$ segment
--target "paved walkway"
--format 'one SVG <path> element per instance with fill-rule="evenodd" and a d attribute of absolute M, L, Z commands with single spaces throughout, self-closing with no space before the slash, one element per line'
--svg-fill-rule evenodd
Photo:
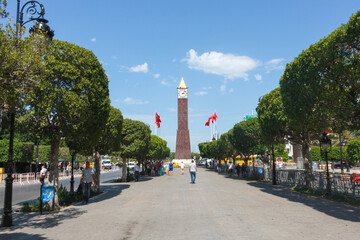
<path fill-rule="evenodd" d="M 108 240 L 117 239 L 225 239 L 330 239 L 353 239 L 358 237 L 360 226 L 360 209 L 296 193 L 278 186 L 274 187 L 268 184 L 227 177 L 199 167 L 196 184 L 191 184 L 188 171 L 184 175 L 180 175 L 180 170 L 176 169 L 173 176 L 166 176 L 150 178 L 143 178 L 141 182 L 121 183 L 107 183 L 103 185 L 104 193 L 90 200 L 89 205 L 79 205 L 68 207 L 57 213 L 51 213 L 40 216 L 36 214 L 15 213 L 13 217 L 15 226 L 9 229 L 0 228 L 0 239 L 87 239 L 104 239 Z"/>

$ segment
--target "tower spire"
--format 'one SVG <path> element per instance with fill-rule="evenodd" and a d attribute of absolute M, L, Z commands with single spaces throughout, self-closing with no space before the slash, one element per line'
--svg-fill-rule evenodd
<path fill-rule="evenodd" d="M 180 84 L 178 88 L 187 88 L 183 78 L 182 76 Z"/>

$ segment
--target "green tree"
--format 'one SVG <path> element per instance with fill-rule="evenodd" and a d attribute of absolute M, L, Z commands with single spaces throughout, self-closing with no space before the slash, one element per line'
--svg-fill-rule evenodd
<path fill-rule="evenodd" d="M 232 144 L 231 145 L 230 138 L 232 133 L 232 129 L 228 131 L 228 132 L 221 135 L 220 139 L 218 139 L 221 150 L 222 148 L 223 153 L 223 157 L 228 157 L 226 158 L 232 157 L 235 163 L 236 150 L 235 149 Z"/>
<path fill-rule="evenodd" d="M 7 0 L 0 0 L 0 18 L 4 18 L 8 16 L 8 13 L 6 11 L 7 4 Z"/>
<path fill-rule="evenodd" d="M 191 157 L 196 159 L 197 160 L 201 159 L 200 158 L 200 154 L 198 153 L 193 153 L 192 152 Z"/>
<path fill-rule="evenodd" d="M 284 111 L 284 107 L 281 96 L 280 92 L 280 88 L 276 88 L 269 93 L 263 96 L 260 100 L 256 110 L 257 110 L 259 122 L 261 133 L 261 138 L 265 145 L 272 150 L 273 162 L 273 171 L 275 174 L 275 158 L 280 154 L 276 154 L 274 149 L 276 145 L 285 141 L 285 138 L 288 134 L 288 121 Z M 268 152 L 264 147 L 261 153 L 264 164 L 267 165 L 268 163 L 266 153 Z M 276 177 L 277 176 L 273 175 L 273 183 L 276 184 Z M 281 153 L 280 155 L 283 156 Z"/>
<path fill-rule="evenodd" d="M 120 151 L 121 147 L 122 127 L 123 122 L 123 118 L 122 114 L 120 110 L 110 106 L 110 112 L 105 126 L 101 132 L 100 137 L 94 147 L 95 151 L 95 164 L 97 168 L 95 170 L 95 192 L 100 192 L 100 165 L 99 161 L 100 161 L 99 155 L 111 154 L 112 152 L 116 152 Z"/>
<path fill-rule="evenodd" d="M 280 90 L 284 106 L 285 113 L 288 119 L 289 125 L 294 131 L 292 135 L 294 143 L 298 143 L 302 145 L 302 154 L 304 158 L 305 176 L 306 186 L 310 188 L 312 172 L 311 152 L 310 151 L 311 137 L 318 139 L 321 132 L 329 128 L 330 124 L 331 114 L 326 100 L 329 93 L 329 89 L 320 72 L 323 66 L 320 58 L 322 41 L 311 46 L 295 58 L 293 62 L 287 65 L 284 73 L 280 81 Z M 314 132 L 314 136 L 310 135 Z"/>
<path fill-rule="evenodd" d="M 356 139 L 349 142 L 347 148 L 347 153 L 351 162 L 354 162 L 359 163 L 360 159 L 360 139 Z"/>
<path fill-rule="evenodd" d="M 89 142 L 94 142 L 99 136 L 102 129 L 106 122 L 109 110 L 108 84 L 108 80 L 102 67 L 95 55 L 90 51 L 70 43 L 54 40 L 45 59 L 47 74 L 41 79 L 41 83 L 32 93 L 28 99 L 29 105 L 29 110 L 37 120 L 37 123 L 41 130 L 43 136 L 51 139 L 50 165 L 50 172 L 49 181 L 54 185 L 55 193 L 53 208 L 59 208 L 57 196 L 58 178 L 58 173 L 57 164 L 61 137 L 69 138 L 73 137 L 75 133 L 80 133 L 77 137 L 80 142 L 84 143 L 84 129 L 87 129 L 87 134 Z M 51 58 L 53 61 L 46 61 Z"/>
<path fill-rule="evenodd" d="M 14 138 L 14 148 L 13 146 L 14 156 L 13 161 L 15 162 L 19 162 L 23 161 L 24 158 L 23 143 L 18 140 L 20 139 Z M 9 141 L 8 139 L 3 139 L 1 140 L 0 141 L 0 162 L 6 162 L 8 161 Z"/>
<path fill-rule="evenodd" d="M 238 153 L 240 153 L 244 156 L 244 160 L 246 164 L 250 156 L 254 154 L 258 151 L 257 146 L 261 144 L 260 135 L 261 133 L 258 118 L 251 118 L 236 124 L 233 128 L 232 133 L 229 139 L 231 143 L 234 147 Z"/>
<path fill-rule="evenodd" d="M 151 140 L 148 154 L 147 158 L 153 160 L 159 160 L 163 159 L 167 157 L 169 153 L 168 151 L 167 142 L 161 138 L 155 135 L 151 135 Z"/>
<path fill-rule="evenodd" d="M 208 143 L 206 142 L 202 143 L 199 143 L 198 146 L 200 153 L 201 157 L 204 158 L 211 158 L 210 153 L 208 147 Z"/>
<path fill-rule="evenodd" d="M 44 65 L 44 61 L 43 57 L 47 48 L 46 42 L 42 41 L 43 36 L 31 34 L 27 37 L 21 40 L 21 36 L 25 29 L 19 29 L 19 36 L 17 36 L 16 31 L 10 24 L 7 24 L 5 29 L 0 29 L 0 101 L 2 105 L 6 104 L 8 113 L 15 112 L 15 109 L 24 106 L 24 99 L 33 89 L 35 87 L 40 85 L 40 78 Z"/>
<path fill-rule="evenodd" d="M 135 158 L 140 161 L 145 159 L 148 153 L 151 140 L 151 132 L 150 128 L 146 124 L 142 122 L 129 119 L 124 119 L 123 123 L 122 134 L 122 141 L 120 155 L 123 160 L 123 168 L 122 181 L 125 182 L 127 174 L 126 173 L 127 165 L 127 161 L 131 158 Z"/>

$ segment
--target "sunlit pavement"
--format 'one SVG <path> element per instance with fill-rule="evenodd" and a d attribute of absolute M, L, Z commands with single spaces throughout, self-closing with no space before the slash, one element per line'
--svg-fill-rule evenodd
<path fill-rule="evenodd" d="M 37 213 L 28 214 L 24 213 L 14 213 L 14 227 L 7 229 L 0 228 L 0 239 L 151 239 L 354 239 L 358 234 L 360 223 L 360 209 L 337 203 L 292 192 L 280 186 L 274 187 L 270 184 L 228 177 L 203 168 L 199 168 L 195 185 L 190 183 L 190 176 L 186 168 L 185 175 L 180 175 L 180 169 L 175 169 L 174 176 L 144 177 L 138 182 L 122 183 L 105 183 L 102 188 L 104 193 L 90 200 L 88 205 L 77 204 L 55 213 L 49 213 L 41 216 Z"/>

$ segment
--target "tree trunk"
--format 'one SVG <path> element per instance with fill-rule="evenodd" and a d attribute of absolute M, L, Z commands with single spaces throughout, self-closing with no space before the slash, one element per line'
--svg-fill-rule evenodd
<path fill-rule="evenodd" d="M 60 138 L 53 138 L 51 141 L 50 160 L 50 167 L 49 182 L 54 188 L 54 197 L 53 199 L 49 201 L 49 205 L 51 206 L 52 210 L 59 210 L 60 206 L 58 200 L 58 177 L 59 179 L 58 170 L 58 158 L 59 152 Z"/>
<path fill-rule="evenodd" d="M 100 170 L 101 172 L 100 165 L 100 154 L 95 149 L 94 154 L 94 165 L 95 185 L 94 189 L 97 194 L 100 190 Z"/>
<path fill-rule="evenodd" d="M 310 144 L 307 140 L 303 140 L 302 143 L 302 152 L 304 165 L 305 171 L 305 180 L 306 188 L 311 188 L 312 173 L 312 169 L 310 155 L 309 147 L 310 149 Z"/>
<path fill-rule="evenodd" d="M 123 159 L 122 174 L 122 182 L 126 182 L 127 180 L 127 160 L 124 156 L 122 159 Z"/>
<path fill-rule="evenodd" d="M 297 163 L 297 159 L 298 157 L 302 158 L 303 154 L 302 156 L 301 145 L 299 144 L 293 144 L 293 160 L 296 164 Z"/>

